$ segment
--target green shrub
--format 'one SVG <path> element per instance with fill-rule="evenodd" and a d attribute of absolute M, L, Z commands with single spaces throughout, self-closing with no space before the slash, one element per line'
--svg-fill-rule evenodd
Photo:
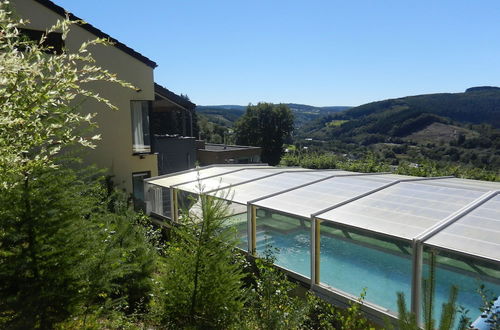
<path fill-rule="evenodd" d="M 235 232 L 230 228 L 225 228 L 224 224 L 228 215 L 228 206 L 226 202 L 201 193 L 199 202 L 201 207 L 201 215 L 186 212 L 182 218 L 182 225 L 173 228 L 173 239 L 168 245 L 165 252 L 166 258 L 161 279 L 162 283 L 160 319 L 168 327 L 178 328 L 180 327 L 197 329 L 212 328 L 226 328 L 238 321 L 248 298 L 247 290 L 243 286 L 243 259 L 234 253 L 235 239 Z"/>
<path fill-rule="evenodd" d="M 363 290 L 357 302 L 351 302 L 348 308 L 346 309 L 337 308 L 311 293 L 308 293 L 307 297 L 308 303 L 308 316 L 304 324 L 304 328 L 309 329 L 329 329 L 356 330 L 375 329 L 366 318 L 360 308 L 366 296 L 366 290 Z"/>
<path fill-rule="evenodd" d="M 263 258 L 257 258 L 254 260 L 252 292 L 252 296 L 246 312 L 245 327 L 251 329 L 300 329 L 307 316 L 307 305 L 305 300 L 295 295 L 298 285 L 289 281 L 284 273 L 276 268 L 273 264 L 274 260 L 268 252 Z"/>

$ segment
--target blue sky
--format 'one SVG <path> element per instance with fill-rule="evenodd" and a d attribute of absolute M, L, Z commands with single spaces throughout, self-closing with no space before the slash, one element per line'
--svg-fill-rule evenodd
<path fill-rule="evenodd" d="M 256 103 L 260 101 L 301 103 L 320 106 L 333 105 L 359 105 L 367 102 L 410 95 L 441 92 L 460 92 L 469 87 L 485 85 L 500 86 L 500 1 L 446 0 L 435 1 L 369 0 L 361 1 L 311 0 L 307 1 L 283 0 L 143 0 L 53 0 L 58 4 L 158 63 L 154 80 L 175 92 L 187 94 L 196 104 L 203 105 Z"/>

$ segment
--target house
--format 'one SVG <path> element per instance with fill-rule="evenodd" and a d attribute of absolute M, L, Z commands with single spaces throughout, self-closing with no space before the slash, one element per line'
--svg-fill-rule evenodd
<path fill-rule="evenodd" d="M 194 168 L 196 159 L 195 134 L 196 123 L 195 120 L 196 115 L 195 111 L 196 105 L 184 97 L 177 95 L 161 85 L 155 83 L 155 100 L 153 103 L 153 110 L 151 118 L 151 123 L 154 140 L 154 148 L 158 155 L 158 173 L 161 175 Z"/>
<path fill-rule="evenodd" d="M 167 134 L 172 135 L 176 134 L 182 136 L 194 136 L 195 129 L 194 125 L 196 124 L 194 121 L 196 104 L 192 103 L 186 96 L 179 96 L 166 88 L 156 83 L 154 84 L 155 100 L 153 104 L 152 123 L 153 130 L 155 135 L 163 135 Z"/>
<path fill-rule="evenodd" d="M 53 33 L 47 38 L 56 51 L 61 51 L 63 46 L 72 51 L 77 51 L 83 42 L 97 38 L 109 39 L 114 46 L 93 46 L 91 50 L 97 65 L 117 75 L 119 79 L 126 81 L 135 86 L 135 90 L 122 87 L 117 84 L 100 82 L 89 86 L 117 107 L 120 111 L 112 111 L 105 105 L 90 99 L 80 105 L 80 110 L 83 114 L 96 112 L 95 120 L 98 126 L 94 133 L 102 136 L 96 148 L 87 152 L 83 157 L 85 163 L 106 169 L 115 185 L 133 195 L 139 206 L 144 199 L 143 179 L 183 170 L 194 168 L 196 160 L 203 164 L 222 163 L 248 163 L 260 161 L 260 148 L 236 146 L 220 146 L 211 144 L 198 148 L 196 144 L 196 105 L 185 97 L 177 95 L 161 85 L 154 83 L 154 69 L 158 64 L 90 24 L 75 24 L 64 41 L 60 33 Z M 11 0 L 11 7 L 14 14 L 30 21 L 23 30 L 24 34 L 33 39 L 39 39 L 42 34 L 57 21 L 66 17 L 66 10 L 49 0 Z M 74 15 L 69 13 L 70 20 L 81 20 Z"/>
<path fill-rule="evenodd" d="M 98 91 L 101 96 L 109 100 L 118 107 L 120 111 L 112 111 L 105 106 L 94 101 L 84 102 L 81 106 L 82 113 L 97 113 L 95 120 L 99 126 L 95 134 L 101 134 L 101 140 L 97 142 L 97 147 L 84 155 L 84 161 L 89 164 L 94 164 L 101 168 L 107 168 L 116 186 L 132 194 L 135 199 L 142 200 L 144 195 L 143 184 L 143 179 L 158 175 L 158 161 L 152 145 L 152 138 L 149 118 L 155 98 L 155 89 L 153 72 L 157 64 L 153 61 L 98 29 L 90 24 L 73 25 L 66 40 L 59 40 L 71 51 L 76 51 L 83 42 L 97 38 L 106 38 L 113 42 L 113 46 L 108 47 L 96 46 L 91 49 L 97 65 L 117 74 L 118 78 L 133 84 L 138 89 L 134 90 L 109 83 L 97 83 L 90 87 Z M 64 18 L 66 14 L 63 8 L 48 0 L 11 0 L 11 6 L 14 14 L 29 21 L 26 27 L 26 33 L 30 36 L 39 35 L 58 20 Z M 70 19 L 75 20 L 79 18 L 69 13 Z"/>

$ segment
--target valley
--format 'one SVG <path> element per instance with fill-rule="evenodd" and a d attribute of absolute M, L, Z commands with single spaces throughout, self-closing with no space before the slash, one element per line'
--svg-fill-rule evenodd
<path fill-rule="evenodd" d="M 390 165 L 398 165 L 405 162 L 417 164 L 429 161 L 445 165 L 454 164 L 467 167 L 482 169 L 498 173 L 500 168 L 500 87 L 472 87 L 461 93 L 446 93 L 411 96 L 374 102 L 355 107 L 317 107 L 295 104 L 287 104 L 295 115 L 293 139 L 288 150 L 300 153 L 331 153 L 347 159 L 360 159 L 370 154 L 378 160 Z M 202 106 L 197 108 L 201 135 L 218 143 L 234 143 L 232 126 L 245 111 L 245 106 Z"/>

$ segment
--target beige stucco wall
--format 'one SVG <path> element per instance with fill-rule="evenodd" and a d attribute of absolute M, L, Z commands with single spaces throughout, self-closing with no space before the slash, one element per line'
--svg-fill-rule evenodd
<path fill-rule="evenodd" d="M 116 74 L 121 79 L 129 82 L 141 90 L 139 92 L 108 83 L 96 83 L 88 87 L 98 92 L 102 97 L 106 98 L 119 108 L 118 112 L 111 110 L 104 105 L 91 100 L 83 102 L 80 109 L 84 113 L 90 112 L 97 113 L 96 120 L 99 127 L 92 134 L 101 134 L 102 139 L 98 143 L 97 148 L 86 153 L 84 160 L 90 164 L 95 164 L 99 167 L 108 169 L 109 173 L 113 175 L 113 181 L 120 187 L 132 193 L 132 172 L 150 171 L 152 176 L 156 176 L 158 172 L 157 163 L 157 156 L 150 154 L 140 157 L 132 154 L 132 137 L 130 100 L 154 100 L 154 88 L 153 69 L 137 59 L 114 47 L 95 46 L 91 48 L 96 64 Z M 28 28 L 40 30 L 44 30 L 62 17 L 44 6 L 31 0 L 11 0 L 12 7 L 17 15 L 30 20 Z M 79 48 L 82 42 L 97 38 L 93 34 L 75 25 L 71 30 L 65 43 L 67 48 L 71 51 Z"/>

